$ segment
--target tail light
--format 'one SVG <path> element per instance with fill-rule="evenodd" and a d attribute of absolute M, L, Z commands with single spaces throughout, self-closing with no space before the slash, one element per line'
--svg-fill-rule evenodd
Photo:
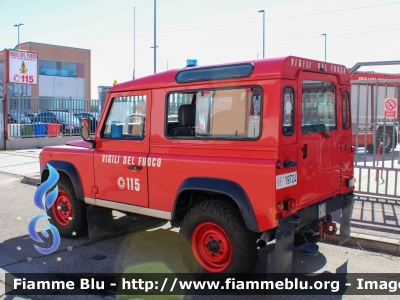
<path fill-rule="evenodd" d="M 276 168 L 278 169 L 282 169 L 284 167 L 284 163 L 280 160 L 279 159 L 276 163 Z"/>
<path fill-rule="evenodd" d="M 282 211 L 284 209 L 284 205 L 283 202 L 278 202 L 276 207 L 277 211 Z"/>
<path fill-rule="evenodd" d="M 291 211 L 295 209 L 296 207 L 296 203 L 295 199 L 288 199 L 283 202 L 284 208 L 284 210 L 288 210 Z"/>

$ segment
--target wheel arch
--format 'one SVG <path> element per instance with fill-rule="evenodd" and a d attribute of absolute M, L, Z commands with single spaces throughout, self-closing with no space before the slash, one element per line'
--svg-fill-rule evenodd
<path fill-rule="evenodd" d="M 246 192 L 244 190 L 239 184 L 233 181 L 219 178 L 199 177 L 191 177 L 183 181 L 178 190 L 174 203 L 172 214 L 172 222 L 184 217 L 183 216 L 192 206 L 192 195 L 197 192 L 216 194 L 223 195 L 230 198 L 237 207 L 243 219 L 248 230 L 255 232 L 259 232 L 259 229 L 256 217 L 252 206 Z"/>
<path fill-rule="evenodd" d="M 49 171 L 47 165 L 48 164 L 49 164 L 58 171 L 60 175 L 64 175 L 68 177 L 72 184 L 78 199 L 84 201 L 84 196 L 82 187 L 80 179 L 78 172 L 76 168 L 72 163 L 63 161 L 53 160 L 51 160 L 46 163 L 42 172 L 41 173 L 41 182 L 42 182 L 46 181 L 49 175 Z"/>

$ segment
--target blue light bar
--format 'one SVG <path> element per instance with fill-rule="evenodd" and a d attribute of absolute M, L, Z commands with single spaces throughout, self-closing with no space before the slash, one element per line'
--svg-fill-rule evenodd
<path fill-rule="evenodd" d="M 198 65 L 198 63 L 197 59 L 187 59 L 187 63 L 186 67 L 193 67 Z"/>

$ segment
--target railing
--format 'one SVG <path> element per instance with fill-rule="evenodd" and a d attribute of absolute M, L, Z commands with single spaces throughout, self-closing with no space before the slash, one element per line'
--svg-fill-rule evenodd
<path fill-rule="evenodd" d="M 91 132 L 94 133 L 98 123 L 98 100 L 92 100 L 68 98 L 51 98 L 13 97 L 8 97 L 8 116 L 6 119 L 7 139 L 34 138 L 40 138 L 68 136 L 79 136 L 81 127 L 80 122 L 80 118 L 87 118 L 89 121 Z"/>

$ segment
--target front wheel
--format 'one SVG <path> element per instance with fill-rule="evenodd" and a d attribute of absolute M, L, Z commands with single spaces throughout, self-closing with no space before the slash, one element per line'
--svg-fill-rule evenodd
<path fill-rule="evenodd" d="M 192 208 L 186 215 L 181 226 L 180 233 L 180 245 L 182 256 L 190 272 L 197 273 L 245 273 L 252 272 L 257 263 L 258 258 L 258 254 L 256 242 L 256 233 L 252 232 L 247 229 L 241 216 L 236 207 L 232 204 L 228 202 L 217 200 L 211 200 L 199 204 Z"/>
<path fill-rule="evenodd" d="M 86 209 L 87 205 L 76 197 L 75 191 L 69 179 L 64 176 L 60 176 L 58 183 L 58 193 L 56 201 L 54 203 L 47 211 L 50 218 L 50 223 L 54 225 L 58 230 L 61 236 L 67 238 L 75 238 L 87 232 L 87 222 Z"/>

